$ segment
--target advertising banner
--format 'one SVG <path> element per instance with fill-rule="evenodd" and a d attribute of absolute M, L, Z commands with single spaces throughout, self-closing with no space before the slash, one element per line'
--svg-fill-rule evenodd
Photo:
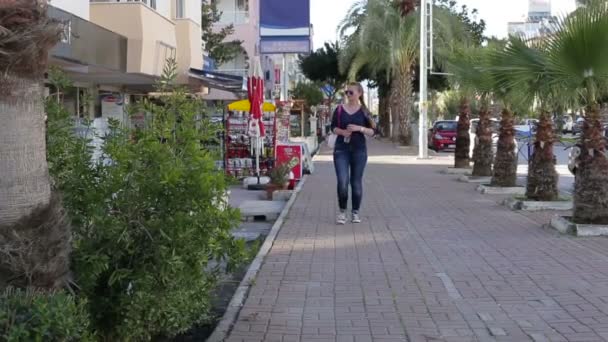
<path fill-rule="evenodd" d="M 301 145 L 287 145 L 277 144 L 276 149 L 276 164 L 290 163 L 295 158 L 297 162 L 295 167 L 292 168 L 292 171 L 296 180 L 300 180 L 303 176 L 303 150 Z"/>

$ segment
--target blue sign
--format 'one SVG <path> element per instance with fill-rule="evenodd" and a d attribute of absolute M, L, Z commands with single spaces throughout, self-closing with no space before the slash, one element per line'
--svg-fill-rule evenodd
<path fill-rule="evenodd" d="M 310 0 L 260 0 L 260 53 L 265 54 L 310 53 L 311 49 L 310 34 L 311 36 L 310 13 Z"/>
<path fill-rule="evenodd" d="M 261 0 L 260 5 L 260 20 L 261 36 L 310 36 L 310 0 Z"/>

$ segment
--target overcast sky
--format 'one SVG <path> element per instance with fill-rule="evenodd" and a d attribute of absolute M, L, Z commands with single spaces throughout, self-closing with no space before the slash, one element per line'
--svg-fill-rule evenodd
<path fill-rule="evenodd" d="M 486 35 L 502 37 L 506 37 L 507 33 L 507 23 L 510 21 L 519 21 L 523 19 L 527 13 L 528 7 L 528 0 L 457 0 L 459 4 L 465 4 L 471 8 L 477 8 L 479 11 L 479 17 L 484 19 L 487 24 Z M 356 0 L 311 0 L 311 20 L 314 26 L 314 49 L 318 48 L 326 41 L 336 39 L 336 28 L 338 23 L 344 16 L 349 8 Z M 557 15 L 567 13 L 571 11 L 575 8 L 575 0 L 552 0 L 552 12 Z"/>

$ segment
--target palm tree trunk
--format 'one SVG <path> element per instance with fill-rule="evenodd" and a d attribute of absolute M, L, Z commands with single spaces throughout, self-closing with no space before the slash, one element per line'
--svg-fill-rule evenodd
<path fill-rule="evenodd" d="M 42 81 L 34 79 L 6 74 L 0 77 L 0 144 L 0 220 L 0 286 L 12 285 L 20 287 L 31 286 L 46 288 L 57 288 L 63 286 L 69 272 L 69 229 L 59 201 L 51 197 L 51 192 L 46 155 L 44 110 Z"/>
<path fill-rule="evenodd" d="M 529 199 L 539 201 L 554 201 L 558 199 L 558 174 L 555 168 L 556 160 L 553 151 L 554 135 L 553 126 L 547 112 L 543 110 L 539 118 L 539 122 L 534 145 L 534 150 L 529 163 L 526 196 Z"/>
<path fill-rule="evenodd" d="M 403 70 L 395 81 L 397 85 L 397 96 L 396 103 L 399 122 L 398 139 L 399 143 L 404 146 L 409 146 L 411 143 L 411 121 L 412 99 L 413 86 L 411 74 L 409 69 Z"/>
<path fill-rule="evenodd" d="M 491 185 L 501 187 L 515 187 L 517 178 L 517 154 L 515 140 L 514 118 L 512 112 L 507 108 L 503 108 L 500 126 L 500 131 L 496 155 L 494 165 L 494 172 Z"/>
<path fill-rule="evenodd" d="M 400 125 L 399 114 L 399 106 L 400 104 L 398 91 L 396 86 L 397 82 L 393 82 L 391 87 L 390 102 L 391 129 L 391 140 L 394 144 L 399 142 L 399 129 Z"/>
<path fill-rule="evenodd" d="M 488 177 L 492 176 L 492 163 L 493 159 L 492 144 L 492 134 L 490 118 L 490 114 L 487 105 L 483 105 L 479 113 L 479 123 L 477 127 L 475 145 L 473 154 L 474 164 L 472 175 L 475 177 Z"/>
<path fill-rule="evenodd" d="M 457 130 L 456 146 L 455 153 L 455 168 L 470 168 L 470 158 L 469 154 L 470 146 L 470 136 L 469 132 L 470 128 L 470 108 L 468 99 L 464 96 L 461 100 Z"/>
<path fill-rule="evenodd" d="M 383 137 L 391 137 L 391 118 L 390 109 L 391 93 L 391 89 L 390 85 L 386 82 L 379 82 L 378 90 L 379 100 L 379 110 L 380 122 L 379 124 L 381 131 Z"/>
<path fill-rule="evenodd" d="M 62 30 L 58 23 L 48 18 L 46 0 L 22 1 L 4 1 L 0 7 L 0 26 L 5 31 L 0 36 L 0 44 L 4 52 L 0 56 L 0 251 L 0 288 L 9 285 L 20 287 L 36 287 L 54 289 L 64 285 L 69 273 L 68 261 L 69 257 L 70 233 L 60 201 L 52 197 L 46 157 L 46 147 L 42 76 L 48 61 L 48 52 L 59 39 Z"/>
<path fill-rule="evenodd" d="M 390 120 L 389 103 L 389 99 L 385 96 L 379 96 L 379 126 L 382 136 L 386 137 L 390 135 Z"/>
<path fill-rule="evenodd" d="M 586 116 L 581 139 L 582 145 L 582 150 L 579 159 L 579 165 L 575 180 L 574 211 L 573 218 L 576 223 L 597 224 L 608 224 L 608 161 L 605 154 L 606 150 L 606 144 L 603 135 L 599 107 L 597 104 L 591 106 L 586 109 Z"/>

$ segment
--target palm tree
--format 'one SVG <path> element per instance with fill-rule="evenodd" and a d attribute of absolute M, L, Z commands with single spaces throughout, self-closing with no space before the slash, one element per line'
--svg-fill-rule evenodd
<path fill-rule="evenodd" d="M 497 151 L 494 160 L 493 174 L 491 182 L 491 186 L 504 187 L 515 187 L 517 180 L 517 168 L 518 154 L 516 150 L 514 119 L 512 108 L 513 104 L 519 101 L 523 101 L 524 96 L 518 93 L 518 88 L 507 87 L 504 83 L 503 79 L 509 77 L 509 74 L 501 74 L 499 75 L 492 75 L 492 90 L 494 97 L 502 103 L 503 108 L 501 114 L 499 137 L 497 145 Z M 491 70 L 492 66 L 501 66 L 509 62 L 502 59 L 503 55 L 496 53 L 490 56 L 488 68 Z M 498 52 L 505 48 L 500 42 L 496 42 L 494 47 Z"/>
<path fill-rule="evenodd" d="M 554 138 L 553 133 L 553 125 L 550 119 L 549 111 L 557 106 L 563 98 L 563 92 L 557 81 L 551 73 L 547 71 L 549 67 L 549 52 L 545 43 L 541 41 L 534 42 L 526 41 L 518 37 L 512 37 L 505 48 L 496 53 L 496 59 L 502 61 L 489 68 L 500 87 L 507 89 L 518 89 L 525 102 L 537 101 L 539 113 L 539 122 L 534 143 L 534 150 L 529 163 L 526 195 L 528 199 L 540 201 L 555 201 L 558 197 L 558 174 L 555 168 L 555 157 L 553 151 Z"/>
<path fill-rule="evenodd" d="M 606 145 L 600 120 L 599 100 L 608 93 L 608 34 L 608 3 L 604 0 L 591 0 L 586 2 L 586 6 L 578 9 L 574 14 L 559 21 L 557 33 L 548 40 L 548 67 L 547 72 L 553 84 L 567 90 L 563 93 L 572 100 L 578 100 L 585 108 L 585 121 L 580 143 L 582 147 L 575 183 L 574 206 L 573 219 L 578 223 L 608 224 L 608 160 L 606 156 Z"/>
<path fill-rule="evenodd" d="M 420 15 L 417 7 L 412 12 L 410 2 L 404 6 L 402 2 L 386 0 L 368 0 L 365 6 L 364 16 L 360 18 L 360 25 L 347 43 L 347 51 L 353 57 L 349 65 L 351 78 L 355 76 L 364 66 L 370 66 L 372 72 L 385 72 L 389 79 L 391 87 L 390 104 L 393 126 L 393 132 L 399 132 L 393 138 L 406 146 L 411 142 L 410 123 L 413 104 L 412 94 L 413 90 L 412 82 L 414 74 L 414 68 L 418 58 Z M 434 7 L 436 26 L 435 46 L 439 49 L 448 46 L 455 41 L 461 41 L 466 35 L 464 27 L 457 17 L 444 8 Z"/>
<path fill-rule="evenodd" d="M 493 176 L 491 182 L 491 186 L 504 187 L 515 187 L 517 179 L 517 161 L 518 157 L 516 149 L 515 139 L 514 118 L 511 108 L 506 104 L 503 108 L 501 115 L 500 129 L 496 155 L 494 161 Z"/>
<path fill-rule="evenodd" d="M 55 288 L 63 286 L 68 274 L 69 230 L 59 201 L 52 197 L 46 155 L 43 92 L 43 76 L 46 68 L 48 52 L 59 39 L 61 31 L 58 24 L 47 18 L 46 0 L 7 0 L 0 2 L 0 172 L 2 179 L 0 183 L 0 285 L 31 286 L 46 288 Z"/>
<path fill-rule="evenodd" d="M 458 88 L 462 95 L 461 104 L 461 110 L 458 129 L 455 167 L 468 167 L 468 150 L 470 142 L 468 110 L 470 97 L 476 96 L 480 99 L 479 120 L 476 130 L 476 139 L 473 154 L 474 165 L 472 175 L 476 177 L 488 177 L 492 175 L 492 163 L 493 159 L 492 144 L 492 131 L 489 108 L 491 97 L 492 79 L 482 66 L 487 64 L 487 60 L 490 54 L 490 48 L 470 48 L 455 49 L 451 56 L 447 59 L 446 68 L 452 75 L 451 80 Z"/>

